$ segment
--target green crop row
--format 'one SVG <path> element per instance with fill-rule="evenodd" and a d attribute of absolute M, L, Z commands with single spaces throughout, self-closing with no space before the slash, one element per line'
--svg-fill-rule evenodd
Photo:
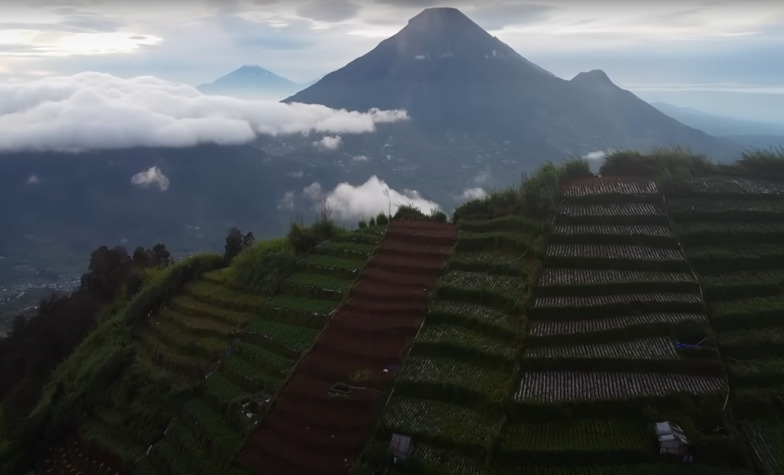
<path fill-rule="evenodd" d="M 172 308 L 179 313 L 212 320 L 218 323 L 234 326 L 241 326 L 248 322 L 252 315 L 246 312 L 242 312 L 225 308 L 201 301 L 186 295 L 179 295 L 172 300 Z"/>
<path fill-rule="evenodd" d="M 498 275 L 480 272 L 450 271 L 441 277 L 438 285 L 447 285 L 465 289 L 484 290 L 489 292 L 493 292 L 516 299 L 523 299 L 526 286 L 526 282 L 523 277 Z"/>
<path fill-rule="evenodd" d="M 481 251 L 477 252 L 464 252 L 454 253 L 449 260 L 447 264 L 448 271 L 484 272 L 494 274 L 518 276 L 523 278 L 527 277 L 528 269 L 525 261 L 520 259 L 525 255 L 516 255 L 512 256 L 490 251 Z"/>
<path fill-rule="evenodd" d="M 184 332 L 196 336 L 205 337 L 228 338 L 231 333 L 239 327 L 238 325 L 232 325 L 225 322 L 212 319 L 205 318 L 190 314 L 186 314 L 175 310 L 166 310 L 159 313 L 157 321 L 169 323 L 176 326 L 179 332 Z"/>
<path fill-rule="evenodd" d="M 213 458 L 223 465 L 231 461 L 238 453 L 244 442 L 242 435 L 233 430 L 230 425 L 203 400 L 197 397 L 186 402 L 183 407 L 183 415 L 184 421 L 198 439 L 209 449 L 209 453 Z"/>
<path fill-rule="evenodd" d="M 517 333 L 516 329 L 521 323 L 515 318 L 503 311 L 486 306 L 447 300 L 438 300 L 430 304 L 427 315 L 427 321 L 432 324 L 447 324 L 460 326 L 480 332 L 504 341 L 511 341 Z"/>
<path fill-rule="evenodd" d="M 755 329 L 749 329 L 732 331 L 719 333 L 718 340 L 722 353 L 729 356 L 742 359 L 749 358 L 771 356 L 776 356 L 784 352 L 784 329 L 780 328 L 759 328 Z"/>
<path fill-rule="evenodd" d="M 507 231 L 514 232 L 519 232 L 535 234 L 541 233 L 546 225 L 538 221 L 523 216 L 509 215 L 491 219 L 477 220 L 460 220 L 458 224 L 458 230 L 478 233 Z"/>
<path fill-rule="evenodd" d="M 253 312 L 258 310 L 263 304 L 265 299 L 262 296 L 244 292 L 237 291 L 208 282 L 202 280 L 189 284 L 186 288 L 186 293 L 202 301 L 233 310 Z"/>
<path fill-rule="evenodd" d="M 286 279 L 286 284 L 314 287 L 340 293 L 345 292 L 350 289 L 353 284 L 353 280 L 345 279 L 338 277 L 321 274 L 305 273 L 294 273 Z"/>
<path fill-rule="evenodd" d="M 160 322 L 151 326 L 149 331 L 154 334 L 160 342 L 177 350 L 178 352 L 209 360 L 213 359 L 224 351 L 228 340 L 226 338 L 204 337 L 183 332 L 178 332 L 178 327 L 168 322 Z"/>
<path fill-rule="evenodd" d="M 164 441 L 174 447 L 177 453 L 184 457 L 188 462 L 184 465 L 189 465 L 189 473 L 197 473 L 201 475 L 209 475 L 220 472 L 220 467 L 213 462 L 210 458 L 204 456 L 205 449 L 203 446 L 188 428 L 178 418 L 174 418 L 169 426 Z M 167 473 L 175 474 L 184 472 L 177 472 L 177 468 L 169 464 Z"/>
<path fill-rule="evenodd" d="M 479 233 L 463 231 L 459 231 L 457 240 L 455 246 L 455 250 L 461 252 L 469 252 L 493 250 L 498 251 L 514 252 L 519 254 L 527 252 L 536 252 L 536 246 L 531 240 L 523 238 L 520 234 L 508 232 L 493 232 Z"/>
<path fill-rule="evenodd" d="M 449 325 L 427 324 L 420 332 L 416 339 L 416 344 L 427 344 L 462 347 L 470 350 L 474 350 L 491 355 L 496 355 L 508 359 L 513 359 L 515 352 L 515 348 L 509 341 L 499 340 L 483 333 L 477 332 L 458 326 Z"/>
<path fill-rule="evenodd" d="M 285 295 L 279 294 L 267 300 L 265 305 L 281 309 L 320 315 L 326 315 L 333 311 L 337 306 L 334 301 L 322 300 L 308 298 L 297 296 Z"/>
<path fill-rule="evenodd" d="M 376 244 L 367 244 L 355 242 L 337 242 L 329 241 L 317 246 L 313 252 L 320 255 L 337 257 L 364 261 L 372 254 L 376 247 Z"/>
<path fill-rule="evenodd" d="M 784 421 L 775 419 L 766 419 L 748 422 L 743 423 L 743 429 L 757 456 L 761 464 L 768 474 L 779 474 L 784 473 Z"/>
<path fill-rule="evenodd" d="M 778 325 L 783 322 L 782 315 L 784 311 L 784 294 L 765 297 L 754 297 L 730 300 L 723 300 L 715 302 L 710 305 L 712 322 L 717 331 L 724 331 L 745 329 L 756 326 Z"/>
<path fill-rule="evenodd" d="M 225 377 L 244 390 L 249 393 L 255 393 L 261 390 L 271 391 L 277 388 L 284 376 L 283 374 L 274 374 L 271 372 L 266 372 L 263 367 L 252 363 L 237 355 L 232 355 L 222 360 L 221 372 Z"/>
<path fill-rule="evenodd" d="M 738 385 L 757 385 L 762 386 L 780 384 L 784 384 L 784 359 L 775 357 L 773 358 L 757 359 L 739 360 L 731 358 L 727 358 L 727 367 L 732 383 Z"/>
<path fill-rule="evenodd" d="M 428 384 L 438 386 L 453 386 L 466 389 L 484 396 L 491 403 L 500 404 L 508 394 L 511 381 L 511 374 L 502 368 L 490 368 L 446 357 L 442 358 L 413 355 L 407 358 L 404 366 L 397 380 L 396 392 L 402 395 L 405 391 L 399 386 L 404 383 L 413 383 Z"/>
<path fill-rule="evenodd" d="M 502 431 L 499 452 L 499 456 L 508 460 L 515 460 L 523 463 L 533 461 L 543 464 L 562 464 L 587 465 L 600 463 L 612 460 L 617 463 L 627 463 L 642 462 L 649 459 L 651 450 L 656 444 L 652 425 L 643 420 L 593 419 L 578 419 L 575 420 L 527 424 L 507 424 Z"/>
<path fill-rule="evenodd" d="M 311 346 L 318 332 L 314 329 L 310 328 L 261 319 L 253 319 L 244 329 L 244 333 L 258 333 L 263 335 L 269 339 L 279 343 L 292 350 L 299 352 L 306 350 Z"/>
<path fill-rule="evenodd" d="M 485 415 L 481 412 L 461 406 L 423 399 L 395 397 L 390 400 L 386 407 L 382 422 L 382 426 L 387 432 L 391 431 L 408 435 L 448 447 L 463 448 L 469 452 L 481 452 L 489 443 L 495 432 L 500 421 L 498 417 Z"/>
<path fill-rule="evenodd" d="M 307 267 L 320 268 L 338 271 L 342 271 L 346 273 L 345 275 L 357 275 L 358 271 L 364 265 L 364 261 L 344 258 L 327 255 L 312 254 L 304 258 L 301 263 Z"/>
<path fill-rule="evenodd" d="M 706 243 L 719 242 L 726 244 L 743 244 L 751 242 L 760 243 L 766 242 L 773 243 L 780 243 L 784 238 L 784 223 L 743 223 L 721 222 L 688 222 L 674 225 L 673 230 L 685 246 L 698 246 Z"/>
<path fill-rule="evenodd" d="M 659 293 L 657 294 L 623 294 L 599 296 L 573 297 L 569 296 L 555 297 L 537 297 L 528 313 L 529 319 L 542 320 L 550 319 L 569 320 L 588 319 L 646 313 L 704 313 L 704 305 L 699 294 L 689 293 Z"/>

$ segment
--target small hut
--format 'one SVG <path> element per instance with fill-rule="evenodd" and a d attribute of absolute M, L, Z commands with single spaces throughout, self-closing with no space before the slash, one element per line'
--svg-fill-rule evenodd
<path fill-rule="evenodd" d="M 390 442 L 389 449 L 393 456 L 398 460 L 404 461 L 410 456 L 413 450 L 412 441 L 410 436 L 398 434 L 393 434 Z"/>
<path fill-rule="evenodd" d="M 658 422 L 655 425 L 659 446 L 659 454 L 668 454 L 682 456 L 687 454 L 691 442 L 679 426 L 668 421 Z"/>

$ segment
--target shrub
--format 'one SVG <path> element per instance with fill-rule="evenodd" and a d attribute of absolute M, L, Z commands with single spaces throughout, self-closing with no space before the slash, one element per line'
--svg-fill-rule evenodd
<path fill-rule="evenodd" d="M 420 219 L 426 217 L 419 208 L 413 205 L 409 204 L 399 205 L 396 212 L 392 218 L 393 220 L 402 219 Z"/>
<path fill-rule="evenodd" d="M 482 219 L 490 219 L 511 214 L 519 214 L 521 211 L 521 204 L 519 192 L 512 188 L 506 189 L 494 192 L 482 198 L 472 200 L 465 203 L 456 208 L 452 217 L 452 222 L 457 223 L 462 219 L 469 219 L 473 220 Z"/>
<path fill-rule="evenodd" d="M 359 229 L 366 228 L 368 225 L 367 221 L 363 220 L 365 219 L 360 219 L 358 222 L 358 227 Z"/>
<path fill-rule="evenodd" d="M 437 208 L 433 208 L 430 212 L 429 218 L 437 222 L 446 223 L 447 221 L 447 215 L 443 212 Z"/>
<path fill-rule="evenodd" d="M 591 171 L 590 167 L 590 163 L 587 159 L 581 158 L 575 158 L 568 161 L 559 167 L 559 183 L 563 184 L 569 181 L 590 178 L 594 177 L 594 175 Z"/>
<path fill-rule="evenodd" d="M 368 226 L 372 227 L 377 225 L 375 217 L 371 217 L 368 222 Z"/>
<path fill-rule="evenodd" d="M 385 225 L 389 224 L 389 220 L 387 216 L 387 215 L 382 212 L 381 212 L 377 215 L 376 220 L 376 224 L 379 225 Z"/>
<path fill-rule="evenodd" d="M 236 285 L 245 288 L 260 292 L 265 295 L 273 295 L 286 278 L 293 270 L 296 263 L 296 259 L 293 247 L 288 239 L 277 239 L 262 242 L 238 255 L 235 259 L 233 277 Z"/>

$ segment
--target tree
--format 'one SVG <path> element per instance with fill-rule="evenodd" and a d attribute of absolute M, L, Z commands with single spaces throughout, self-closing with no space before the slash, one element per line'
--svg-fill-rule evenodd
<path fill-rule="evenodd" d="M 147 251 L 149 256 L 150 261 L 153 266 L 160 267 L 165 267 L 173 263 L 170 252 L 166 248 L 164 244 L 158 243 L 151 250 Z"/>
<path fill-rule="evenodd" d="M 92 295 L 101 300 L 111 300 L 133 271 L 133 263 L 125 248 L 120 246 L 110 249 L 106 246 L 102 246 L 92 252 L 88 272 L 82 276 L 81 286 Z"/>
<path fill-rule="evenodd" d="M 233 226 L 228 232 L 226 239 L 224 258 L 227 262 L 231 261 L 233 258 L 244 250 L 253 246 L 255 239 L 251 231 L 243 236 L 241 230 Z"/>
<path fill-rule="evenodd" d="M 146 268 L 150 266 L 150 258 L 149 251 L 140 246 L 134 250 L 132 258 L 133 264 L 135 268 L 141 269 Z"/>

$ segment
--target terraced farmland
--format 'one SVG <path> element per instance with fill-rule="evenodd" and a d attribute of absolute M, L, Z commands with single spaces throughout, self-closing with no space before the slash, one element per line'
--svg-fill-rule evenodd
<path fill-rule="evenodd" d="M 597 178 L 590 187 L 580 184 L 560 189 L 563 201 L 558 210 L 550 242 L 544 254 L 544 267 L 534 288 L 529 314 L 529 330 L 521 356 L 521 371 L 513 397 L 515 403 L 503 432 L 496 464 L 499 473 L 514 473 L 512 465 L 538 463 L 551 466 L 600 464 L 610 460 L 641 463 L 654 459 L 657 448 L 651 425 L 642 415 L 642 404 L 665 407 L 677 397 L 716 405 L 727 384 L 716 352 L 707 348 L 691 354 L 676 349 L 677 342 L 696 343 L 710 334 L 698 277 L 693 273 L 670 228 L 668 214 L 654 183 L 634 178 L 626 184 L 617 178 L 604 185 Z M 579 418 L 565 418 L 562 414 L 566 407 L 579 407 Z M 563 473 L 573 473 L 564 466 Z"/>
<path fill-rule="evenodd" d="M 667 206 L 675 222 L 674 229 L 683 242 L 687 257 L 699 274 L 708 304 L 711 323 L 718 333 L 717 342 L 728 371 L 731 392 L 730 403 L 750 446 L 756 466 L 761 473 L 778 474 L 784 470 L 784 449 L 781 444 L 784 427 L 784 410 L 777 401 L 784 375 L 779 359 L 784 349 L 784 293 L 781 285 L 784 281 L 784 254 L 781 243 L 784 236 L 784 184 L 736 177 L 702 177 L 690 181 L 686 195 L 669 201 Z"/>
<path fill-rule="evenodd" d="M 451 226 L 427 221 L 395 221 L 390 226 L 374 257 L 368 262 L 345 302 L 337 311 L 299 362 L 263 421 L 242 450 L 239 459 L 245 467 L 257 473 L 295 474 L 306 473 L 344 473 L 356 460 L 370 435 L 372 425 L 399 370 L 403 356 L 421 325 L 430 291 L 438 278 L 456 237 L 455 229 Z M 320 267 L 329 262 L 309 260 L 306 265 Z M 424 361 L 418 375 L 430 374 Z"/>
<path fill-rule="evenodd" d="M 426 467 L 438 472 L 449 466 L 456 473 L 474 473 L 484 467 L 488 444 L 495 439 L 502 422 L 503 403 L 511 396 L 514 374 L 514 361 L 519 350 L 519 340 L 525 320 L 522 311 L 538 254 L 520 249 L 532 249 L 538 226 L 518 226 L 522 231 L 512 234 L 504 229 L 517 227 L 512 219 L 501 218 L 496 220 L 480 221 L 465 220 L 458 223 L 458 240 L 447 264 L 448 271 L 439 280 L 422 329 L 418 333 L 374 434 L 373 443 L 379 445 L 388 444 L 392 433 L 408 434 L 414 438 L 414 456 Z M 472 270 L 464 270 L 470 261 Z"/>

